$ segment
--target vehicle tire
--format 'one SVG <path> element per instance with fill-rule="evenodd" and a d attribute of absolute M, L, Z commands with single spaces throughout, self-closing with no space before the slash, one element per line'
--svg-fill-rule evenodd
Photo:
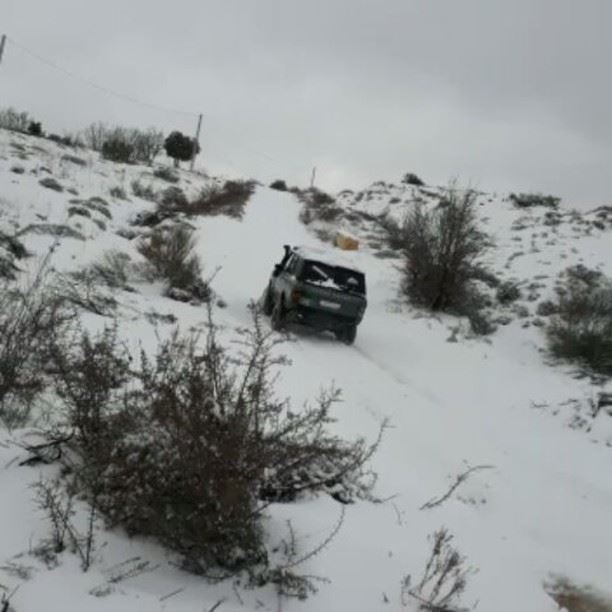
<path fill-rule="evenodd" d="M 357 330 L 357 325 L 350 325 L 343 329 L 340 334 L 339 339 L 343 342 L 348 345 L 352 345 L 355 341 Z"/>
<path fill-rule="evenodd" d="M 274 306 L 271 315 L 271 325 L 274 330 L 279 331 L 283 329 L 285 324 L 285 313 L 283 304 L 281 299 L 279 299 Z"/>
<path fill-rule="evenodd" d="M 263 314 L 267 316 L 271 316 L 273 312 L 274 307 L 272 295 L 270 288 L 270 286 L 268 286 L 265 291 L 262 310 Z"/>

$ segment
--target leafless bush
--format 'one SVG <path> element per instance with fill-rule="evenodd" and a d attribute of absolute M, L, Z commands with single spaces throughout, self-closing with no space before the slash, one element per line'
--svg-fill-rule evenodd
<path fill-rule="evenodd" d="M 461 194 L 452 187 L 436 209 L 429 212 L 421 205 L 417 205 L 408 216 L 401 232 L 404 256 L 404 292 L 414 302 L 433 310 L 460 311 L 469 303 L 473 289 L 475 262 L 485 251 L 486 245 L 483 233 L 479 230 L 475 209 L 475 193 L 469 190 Z"/>
<path fill-rule="evenodd" d="M 82 133 L 81 136 L 86 146 L 95 151 L 101 152 L 109 130 L 107 126 L 100 122 L 90 124 Z"/>
<path fill-rule="evenodd" d="M 259 519 L 271 498 L 292 499 L 302 491 L 326 491 L 349 500 L 361 486 L 364 465 L 374 450 L 361 440 L 350 444 L 327 432 L 332 402 L 325 400 L 294 414 L 288 402 L 274 398 L 275 367 L 283 361 L 272 354 L 279 337 L 266 329 L 255 312 L 253 327 L 240 333 L 241 355 L 229 355 L 219 341 L 212 319 L 204 343 L 196 336 L 174 336 L 162 343 L 153 359 L 142 352 L 137 364 L 118 340 L 116 327 L 95 338 L 84 335 L 80 341 L 57 347 L 58 393 L 67 404 L 69 426 L 75 430 L 83 468 L 96 475 L 96 503 L 111 524 L 124 526 L 129 533 L 149 535 L 181 554 L 188 569 L 208 575 L 269 567 Z"/>
<path fill-rule="evenodd" d="M 336 204 L 334 198 L 325 192 L 313 187 L 309 189 L 298 192 L 298 199 L 302 202 L 303 206 L 300 216 L 300 220 L 306 225 L 310 224 L 313 221 L 334 222 L 343 215 L 344 209 Z"/>
<path fill-rule="evenodd" d="M 208 299 L 210 295 L 209 288 L 202 278 L 202 270 L 199 258 L 194 252 L 196 244 L 191 230 L 185 226 L 177 226 L 157 228 L 146 238 L 142 239 L 138 246 L 138 250 L 152 266 L 157 276 L 167 282 L 170 289 L 176 289 L 185 291 L 199 299 Z"/>
<path fill-rule="evenodd" d="M 140 161 L 151 165 L 163 148 L 164 140 L 163 133 L 152 127 L 145 130 L 131 130 L 133 144 L 135 152 L 135 158 Z"/>
<path fill-rule="evenodd" d="M 105 278 L 97 271 L 91 268 L 87 268 L 83 270 L 68 274 L 57 274 L 53 280 L 52 289 L 57 299 L 77 310 L 84 310 L 102 316 L 113 316 L 117 307 L 117 303 L 114 297 L 103 291 Z"/>
<path fill-rule="evenodd" d="M 34 280 L 24 289 L 6 284 L 0 290 L 0 420 L 8 427 L 23 425 L 28 419 L 32 405 L 37 396 L 45 389 L 47 378 L 45 370 L 49 352 L 49 343 L 62 334 L 72 315 L 66 309 L 66 303 L 55 295 L 48 285 L 48 276 L 46 270 L 42 269 Z"/>
<path fill-rule="evenodd" d="M 237 218 L 241 218 L 244 213 L 244 209 L 255 188 L 254 181 L 232 180 L 225 182 L 222 186 L 216 185 L 211 185 L 201 190 L 200 194 L 194 199 L 188 203 L 187 207 L 180 210 L 190 215 L 226 215 Z"/>
<path fill-rule="evenodd" d="M 0 109 L 0 127 L 12 131 L 26 133 L 29 125 L 32 120 L 30 116 L 27 112 L 20 112 L 10 106 L 9 108 Z"/>
<path fill-rule="evenodd" d="M 52 535 L 49 541 L 41 543 L 43 547 L 47 544 L 52 555 L 56 556 L 68 549 L 80 556 L 82 571 L 87 572 L 91 565 L 95 542 L 94 533 L 96 513 L 96 503 L 90 503 L 89 513 L 85 533 L 81 534 L 75 525 L 75 516 L 74 497 L 77 490 L 72 483 L 55 480 L 48 481 L 41 479 L 34 485 L 37 505 L 46 514 L 51 526 Z"/>
<path fill-rule="evenodd" d="M 556 312 L 551 318 L 547 331 L 549 347 L 555 357 L 573 361 L 595 372 L 609 376 L 612 375 L 612 281 L 604 277 L 599 271 L 586 272 L 569 269 L 566 273 L 566 284 L 560 287 L 560 296 L 558 302 L 552 310 Z"/>
<path fill-rule="evenodd" d="M 468 576 L 475 571 L 465 565 L 466 560 L 451 543 L 453 538 L 445 528 L 441 528 L 430 537 L 432 544 L 432 550 L 421 579 L 416 585 L 411 586 L 411 577 L 407 575 L 402 584 L 402 606 L 407 608 L 409 597 L 416 601 L 419 610 L 430 612 L 458 612 L 466 608 L 459 608 L 461 596 L 465 590 Z"/>
<path fill-rule="evenodd" d="M 145 130 L 117 126 L 113 127 L 108 126 L 100 122 L 90 124 L 79 136 L 87 146 L 96 151 L 104 153 L 105 146 L 107 150 L 105 157 L 114 161 L 119 161 L 128 163 L 133 161 L 151 164 L 155 158 L 161 151 L 163 147 L 163 133 L 151 127 Z"/>

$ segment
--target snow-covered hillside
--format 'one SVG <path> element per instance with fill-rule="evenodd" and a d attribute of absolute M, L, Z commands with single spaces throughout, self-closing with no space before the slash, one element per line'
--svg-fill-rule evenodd
<path fill-rule="evenodd" d="M 212 287 L 226 306 L 213 312 L 226 337 L 250 322 L 249 301 L 258 298 L 286 243 L 320 247 L 324 230 L 342 229 L 359 237 L 362 247 L 350 255 L 368 278 L 368 308 L 353 348 L 322 334 L 301 334 L 282 348 L 293 364 L 283 370 L 277 389 L 298 407 L 332 382 L 343 390 L 343 401 L 336 409 L 336 430 L 349 439 L 362 435 L 372 442 L 385 418 L 391 423 L 370 466 L 379 475 L 375 491 L 380 503 L 363 501 L 347 506 L 341 530 L 321 552 L 304 563 L 300 572 L 328 579 L 308 601 L 278 600 L 273 588 L 247 589 L 230 581 L 212 584 L 176 569 L 159 545 L 99 527 L 96 559 L 88 574 L 81 573 L 77 557 L 64 552 L 57 567 L 49 568 L 31 552 L 50 529 L 44 515 L 36 509 L 30 485 L 51 468 L 19 467 L 25 453 L 15 444 L 27 431 L 0 432 L 0 589 L 17 590 L 11 600 L 16 612 L 48 611 L 209 610 L 222 599 L 218 611 L 260 610 L 349 611 L 401 610 L 401 582 L 409 573 L 416 582 L 423 572 L 431 548 L 426 536 L 445 525 L 455 537 L 454 542 L 477 572 L 470 576 L 463 603 L 487 612 L 552 612 L 559 609 L 542 586 L 553 575 L 562 575 L 579 584 L 591 584 L 612 594 L 612 540 L 610 536 L 612 417 L 603 411 L 593 420 L 579 421 L 599 392 L 612 389 L 575 376 L 569 366 L 550 363 L 544 351 L 543 316 L 537 315 L 537 304 L 553 297 L 558 274 L 567 266 L 580 263 L 612 273 L 612 211 L 602 210 L 581 214 L 563 208 L 552 216 L 542 209 L 517 210 L 506 197 L 480 193 L 478 210 L 485 228 L 494 242 L 485 262 L 502 280 L 515 280 L 523 295 L 514 305 L 494 307 L 498 328 L 490 337 L 471 337 L 467 323 L 449 316 L 432 317 L 419 312 L 399 300 L 397 258 L 384 246 L 378 218 L 385 213 L 399 220 L 416 198 L 434 202 L 440 190 L 382 183 L 360 193 L 342 192 L 337 201 L 344 211 L 333 226 L 299 221 L 301 205 L 294 194 L 257 187 L 241 220 L 223 216 L 191 218 L 206 276 L 218 269 Z M 36 257 L 17 262 L 27 276 L 53 248 L 50 265 L 61 271 L 79 270 L 113 248 L 139 260 L 130 220 L 154 204 L 131 195 L 131 185 L 136 179 L 158 191 L 168 186 L 144 167 L 104 163 L 92 152 L 61 149 L 53 143 L 0 131 L 0 231 L 18 237 Z M 156 284 L 139 283 L 136 292 L 117 291 L 119 331 L 132 347 L 151 347 L 173 327 L 150 314 L 173 315 L 182 329 L 205 325 L 206 308 L 169 300 Z M 301 551 L 308 552 L 325 540 L 339 520 L 342 506 L 327 496 L 270 506 L 264 527 L 272 544 L 287 539 L 290 519 Z M 442 505 L 421 510 L 426 501 L 446 493 L 459 474 L 478 464 L 493 467 L 472 473 Z M 180 187 L 192 194 L 215 179 L 181 173 Z M 147 571 L 113 582 L 122 568 L 148 561 Z M 99 328 L 108 320 L 85 312 L 84 325 Z M 63 191 L 40 185 L 44 178 L 56 178 Z M 75 214 L 74 207 L 86 208 L 88 215 Z M 128 199 L 116 197 L 118 187 L 126 192 Z"/>

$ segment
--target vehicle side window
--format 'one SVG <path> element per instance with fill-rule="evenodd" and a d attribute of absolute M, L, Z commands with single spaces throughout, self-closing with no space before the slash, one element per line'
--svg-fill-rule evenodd
<path fill-rule="evenodd" d="M 292 256 L 286 267 L 286 269 L 287 273 L 292 275 L 295 274 L 297 267 L 299 261 L 297 256 L 296 255 L 292 255 Z"/>

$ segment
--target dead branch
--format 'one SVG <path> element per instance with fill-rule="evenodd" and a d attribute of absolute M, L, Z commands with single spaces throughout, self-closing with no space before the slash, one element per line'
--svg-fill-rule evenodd
<path fill-rule="evenodd" d="M 208 611 L 209 612 L 213 612 L 219 608 L 225 600 L 223 599 L 221 599 L 215 603 Z"/>
<path fill-rule="evenodd" d="M 433 498 L 424 504 L 419 509 L 421 510 L 433 508 L 440 505 L 450 498 L 450 497 L 459 486 L 468 478 L 470 474 L 476 471 L 488 469 L 492 469 L 496 466 L 490 465 L 478 465 L 470 468 L 464 472 L 458 475 L 455 481 L 449 490 L 442 496 L 438 498 Z"/>
<path fill-rule="evenodd" d="M 40 463 L 49 464 L 56 462 L 62 457 L 63 451 L 62 446 L 70 441 L 74 435 L 72 431 L 69 435 L 53 438 L 46 442 L 34 445 L 20 444 L 19 446 L 31 454 L 29 457 L 19 462 L 18 466 L 32 466 Z"/>

